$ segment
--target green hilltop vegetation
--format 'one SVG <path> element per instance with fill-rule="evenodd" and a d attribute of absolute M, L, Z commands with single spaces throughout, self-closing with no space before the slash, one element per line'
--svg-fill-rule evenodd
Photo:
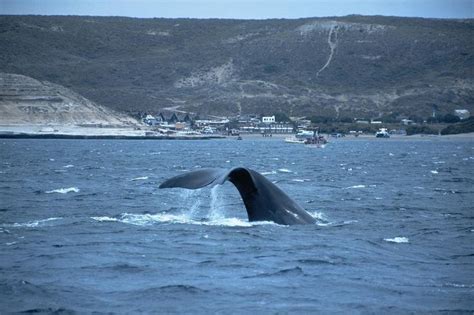
<path fill-rule="evenodd" d="M 246 20 L 196 19 L 143 19 L 119 17 L 59 16 L 0 16 L 0 72 L 24 75 L 40 80 L 62 85 L 101 105 L 134 114 L 172 109 L 186 111 L 200 115 L 223 115 L 283 113 L 288 116 L 317 116 L 331 119 L 397 117 L 424 119 L 431 116 L 434 108 L 441 116 L 464 107 L 474 113 L 474 20 L 456 20 L 361 16 L 295 19 Z"/>

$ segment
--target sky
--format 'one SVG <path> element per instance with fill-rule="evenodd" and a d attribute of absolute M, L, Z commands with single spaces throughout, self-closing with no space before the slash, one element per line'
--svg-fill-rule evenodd
<path fill-rule="evenodd" d="M 330 16 L 342 16 L 351 14 L 397 16 L 435 18 L 474 18 L 474 0 L 0 0 L 0 14 L 6 14 L 63 15 L 123 16 L 151 18 L 155 17 L 176 18 L 180 17 L 197 18 L 218 18 L 251 19 L 319 17 Z"/>

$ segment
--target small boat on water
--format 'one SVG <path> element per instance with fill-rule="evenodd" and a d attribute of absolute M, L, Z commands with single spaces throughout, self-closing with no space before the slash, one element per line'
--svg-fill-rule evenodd
<path fill-rule="evenodd" d="M 390 135 L 388 131 L 387 132 L 387 128 L 380 128 L 375 134 L 376 138 L 390 138 Z"/>
<path fill-rule="evenodd" d="M 320 135 L 319 134 L 315 132 L 314 136 L 310 138 L 307 138 L 304 143 L 306 147 L 323 148 L 324 148 L 328 141 L 327 140 L 324 136 Z"/>
<path fill-rule="evenodd" d="M 301 130 L 301 131 L 297 133 L 294 137 L 286 138 L 285 141 L 287 143 L 299 144 L 303 144 L 308 147 L 311 147 L 322 148 L 326 145 L 328 141 L 327 140 L 324 136 L 320 135 L 317 129 L 313 131 Z"/>
<path fill-rule="evenodd" d="M 294 136 L 292 137 L 285 138 L 284 142 L 285 141 L 287 143 L 299 144 L 303 144 L 305 143 L 305 139 L 299 139 Z"/>

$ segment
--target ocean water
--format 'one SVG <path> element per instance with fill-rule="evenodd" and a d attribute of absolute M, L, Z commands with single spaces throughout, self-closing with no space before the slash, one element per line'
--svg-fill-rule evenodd
<path fill-rule="evenodd" d="M 454 312 L 471 314 L 474 310 L 474 144 L 471 139 L 419 139 L 335 140 L 322 149 L 286 144 L 281 140 L 146 141 L 94 140 L 0 140 L 0 312 L 90 312 L 264 313 L 416 313 Z M 244 166 L 260 171 L 317 218 L 317 225 L 282 226 L 269 222 L 249 223 L 240 196 L 232 184 L 195 190 L 157 188 L 167 178 L 201 167 L 229 167 Z"/>

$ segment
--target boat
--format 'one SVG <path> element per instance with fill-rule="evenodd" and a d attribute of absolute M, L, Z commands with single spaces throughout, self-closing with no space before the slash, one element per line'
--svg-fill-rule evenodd
<path fill-rule="evenodd" d="M 320 135 L 315 131 L 314 135 L 310 138 L 307 138 L 304 143 L 306 147 L 323 148 L 324 148 L 328 141 L 327 140 L 324 136 Z"/>
<path fill-rule="evenodd" d="M 287 143 L 299 144 L 303 144 L 305 143 L 305 139 L 299 139 L 294 136 L 292 137 L 285 138 L 284 142 L 285 141 Z"/>
<path fill-rule="evenodd" d="M 314 133 L 314 131 L 310 130 L 305 130 L 301 129 L 303 130 L 299 130 L 297 134 L 294 136 L 298 139 L 304 139 L 302 140 L 309 138 L 309 137 L 313 137 Z"/>
<path fill-rule="evenodd" d="M 299 130 L 298 133 L 291 137 L 284 138 L 286 143 L 299 144 L 305 144 L 305 142 L 308 138 L 312 138 L 314 134 L 314 131 L 301 129 L 303 130 Z"/>
<path fill-rule="evenodd" d="M 390 135 L 388 131 L 387 132 L 387 128 L 380 128 L 375 134 L 376 137 L 379 138 L 390 138 Z"/>
<path fill-rule="evenodd" d="M 300 130 L 295 136 L 287 138 L 285 138 L 285 142 L 288 143 L 299 144 L 303 144 L 308 147 L 313 147 L 322 148 L 326 145 L 328 141 L 327 140 L 324 136 L 320 135 L 319 134 L 318 129 L 316 129 L 311 131 L 305 130 Z"/>

